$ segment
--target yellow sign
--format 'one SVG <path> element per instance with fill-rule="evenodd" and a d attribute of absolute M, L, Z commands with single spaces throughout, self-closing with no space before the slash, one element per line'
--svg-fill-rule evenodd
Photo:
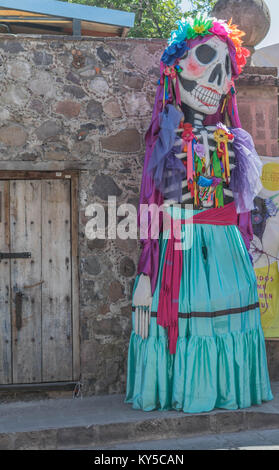
<path fill-rule="evenodd" d="M 262 179 L 263 189 L 254 201 L 255 209 L 252 213 L 252 219 L 254 236 L 251 245 L 255 271 L 257 279 L 258 291 L 261 314 L 261 319 L 265 337 L 268 338 L 279 338 L 279 158 L 273 157 L 262 157 L 263 164 Z"/>
<path fill-rule="evenodd" d="M 257 279 L 259 300 L 261 313 L 261 321 L 265 336 L 268 338 L 279 338 L 279 271 L 277 262 L 273 262 L 269 267 L 267 266 L 260 268 L 255 268 Z"/>
<path fill-rule="evenodd" d="M 263 168 L 262 176 L 261 178 L 264 188 L 270 191 L 278 191 L 279 189 L 279 163 L 266 163 Z"/>

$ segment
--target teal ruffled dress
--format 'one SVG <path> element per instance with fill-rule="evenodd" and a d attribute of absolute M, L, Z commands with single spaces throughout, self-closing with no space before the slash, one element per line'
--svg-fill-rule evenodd
<path fill-rule="evenodd" d="M 148 338 L 144 339 L 135 332 L 134 324 L 135 320 L 133 307 L 133 329 L 129 343 L 126 402 L 132 404 L 133 408 L 147 411 L 156 410 L 181 410 L 186 413 L 200 413 L 220 408 L 233 410 L 258 405 L 273 398 L 270 385 L 266 356 L 265 343 L 261 322 L 255 274 L 245 243 L 237 226 L 216 226 L 204 224 L 182 225 L 187 246 L 182 250 L 183 264 L 179 295 L 179 333 L 175 354 L 169 354 L 167 330 L 157 324 L 157 313 L 162 276 L 168 239 L 161 233 L 159 241 L 160 261 L 156 287 L 153 298 L 151 319 Z M 199 211 L 184 210 L 177 215 L 177 208 L 171 206 L 168 210 L 172 218 L 188 218 Z M 134 286 L 134 291 L 138 281 L 138 276 Z"/>

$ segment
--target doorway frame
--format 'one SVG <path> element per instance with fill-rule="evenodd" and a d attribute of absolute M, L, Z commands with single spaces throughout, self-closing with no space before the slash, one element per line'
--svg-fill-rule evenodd
<path fill-rule="evenodd" d="M 80 276 L 79 275 L 79 240 L 78 236 L 79 230 L 79 207 L 78 203 L 79 191 L 79 182 L 80 170 L 75 170 L 39 171 L 33 170 L 0 170 L 0 180 L 21 180 L 66 179 L 70 180 L 70 199 L 71 221 L 71 252 L 72 274 L 71 292 L 72 296 L 72 378 L 72 382 L 67 381 L 66 385 L 80 381 L 81 374 L 80 351 L 80 318 L 79 295 Z M 27 388 L 43 388 L 57 386 L 60 388 L 59 383 L 63 387 L 63 382 L 42 382 L 40 383 L 23 384 Z M 8 385 L 0 385 L 0 390 L 12 390 L 21 384 L 10 384 Z M 3 204 L 9 204 L 9 201 L 3 201 Z"/>

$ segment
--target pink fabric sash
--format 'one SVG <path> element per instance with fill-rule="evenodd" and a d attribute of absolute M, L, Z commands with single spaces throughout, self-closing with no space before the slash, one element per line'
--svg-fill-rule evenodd
<path fill-rule="evenodd" d="M 182 250 L 177 248 L 177 242 L 175 238 L 174 233 L 171 226 L 171 234 L 167 245 L 160 292 L 157 316 L 157 324 L 168 329 L 169 350 L 171 354 L 175 354 L 178 335 L 178 318 L 179 296 L 183 260 L 182 255 Z M 222 208 L 214 208 L 198 213 L 189 219 L 176 221 L 176 223 L 183 224 L 188 224 L 192 223 L 216 225 L 237 225 L 237 215 L 234 201 Z"/>

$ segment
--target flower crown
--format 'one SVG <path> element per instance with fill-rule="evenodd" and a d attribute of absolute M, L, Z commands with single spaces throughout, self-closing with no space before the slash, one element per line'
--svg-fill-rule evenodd
<path fill-rule="evenodd" d="M 162 57 L 163 62 L 168 65 L 173 65 L 177 59 L 182 57 L 185 52 L 189 48 L 187 45 L 187 41 L 193 39 L 210 35 L 214 35 L 219 37 L 226 41 L 229 38 L 232 42 L 236 50 L 236 61 L 239 75 L 241 73 L 250 54 L 249 50 L 242 46 L 243 42 L 242 38 L 245 34 L 243 31 L 239 30 L 237 26 L 232 24 L 232 19 L 228 22 L 210 17 L 204 14 L 198 14 L 195 19 L 189 18 L 177 21 L 178 29 L 172 32 L 169 40 L 168 41 L 169 46 L 166 49 Z"/>

